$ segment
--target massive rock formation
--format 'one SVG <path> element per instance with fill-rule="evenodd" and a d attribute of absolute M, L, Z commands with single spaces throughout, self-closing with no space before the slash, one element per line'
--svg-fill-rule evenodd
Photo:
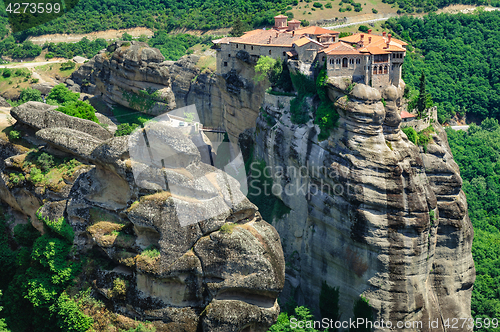
<path fill-rule="evenodd" d="M 399 88 L 392 86 L 381 92 L 365 85 L 358 84 L 348 93 L 349 82 L 340 79 L 329 79 L 328 93 L 340 115 L 338 126 L 327 140 L 318 142 L 319 129 L 310 120 L 306 125 L 298 126 L 291 123 L 288 108 L 277 107 L 277 103 L 285 105 L 290 97 L 268 96 L 271 101 L 263 104 L 265 115 L 258 118 L 255 134 L 256 156 L 265 160 L 267 165 L 275 169 L 274 180 L 277 189 L 273 191 L 292 210 L 289 214 L 272 222 L 282 237 L 287 265 L 287 280 L 283 300 L 293 297 L 300 303 L 309 304 L 319 316 L 319 300 L 322 282 L 340 289 L 341 321 L 353 317 L 353 304 L 362 295 L 368 299 L 376 320 L 392 321 L 396 327 L 396 321 L 422 321 L 423 326 L 405 330 L 431 331 L 429 322 L 439 322 L 439 327 L 431 330 L 444 331 L 443 321 L 449 318 L 470 318 L 470 301 L 475 272 L 471 252 L 473 230 L 467 214 L 467 205 L 457 164 L 453 160 L 444 131 L 438 123 L 433 124 L 436 131 L 426 151 L 410 142 L 400 128 L 404 81 Z M 460 327 L 461 331 L 472 330 Z M 275 121 L 268 121 L 271 116 Z"/>
<path fill-rule="evenodd" d="M 157 48 L 147 48 L 146 44 L 133 42 L 131 46 L 124 46 L 124 42 L 119 42 L 102 51 L 72 74 L 71 80 L 80 85 L 81 91 L 89 94 L 102 95 L 104 101 L 111 105 L 117 104 L 132 108 L 145 113 L 157 114 L 188 105 L 195 104 L 201 122 L 205 127 L 226 128 L 232 142 L 236 142 L 240 133 L 246 129 L 254 127 L 266 86 L 262 83 L 257 85 L 253 80 L 254 73 L 253 66 L 241 61 L 239 67 L 224 77 L 220 77 L 208 68 L 200 68 L 197 64 L 200 57 L 192 55 L 185 56 L 175 62 L 171 61 L 165 61 Z M 131 102 L 127 97 L 129 93 L 137 93 L 148 88 L 158 91 L 169 100 L 166 106 L 160 98 L 158 104 Z M 152 105 L 152 110 L 146 109 Z"/>
<path fill-rule="evenodd" d="M 91 272 L 92 266 L 84 267 L 86 281 L 93 285 L 94 292 L 105 298 L 109 308 L 117 314 L 140 320 L 151 320 L 158 331 L 211 331 L 265 331 L 276 321 L 279 310 L 277 298 L 284 285 L 284 259 L 279 236 L 275 229 L 262 219 L 256 207 L 237 189 L 239 184 L 224 172 L 203 162 L 196 145 L 179 130 L 153 122 L 148 126 L 149 147 L 153 147 L 153 134 L 159 134 L 163 147 L 156 152 L 175 151 L 176 155 L 165 161 L 165 165 L 141 164 L 142 160 L 131 158 L 130 136 L 104 138 L 89 131 L 83 132 L 75 128 L 47 126 L 45 116 L 32 117 L 18 108 L 12 112 L 19 119 L 40 130 L 36 132 L 37 139 L 49 143 L 40 150 L 60 157 L 77 158 L 82 163 L 63 172 L 55 172 L 44 181 L 36 181 L 29 175 L 36 162 L 32 157 L 35 152 L 21 153 L 5 144 L 1 146 L 3 160 L 0 175 L 0 198 L 13 209 L 29 217 L 36 228 L 43 232 L 45 226 L 37 216 L 37 210 L 44 219 L 57 220 L 63 216 L 75 231 L 73 259 L 80 259 L 91 254 L 101 255 L 106 262 Z M 193 214 L 200 210 L 200 205 L 218 212 L 205 220 L 184 225 L 180 223 L 179 212 L 181 208 Z M 153 182 L 166 179 L 170 187 L 182 186 L 186 189 L 180 194 L 163 190 Z M 21 181 L 14 181 L 8 176 L 13 173 L 24 175 Z M 44 114 L 52 110 L 38 110 Z M 138 167 L 143 173 L 134 173 Z M 117 289 L 117 282 L 124 287 Z M 144 137 L 140 131 L 136 137 Z M 61 126 L 70 123 L 61 121 Z"/>
<path fill-rule="evenodd" d="M 175 98 L 171 86 L 168 68 L 163 56 L 158 49 L 149 47 L 147 43 L 133 42 L 115 42 L 77 70 L 71 77 L 72 81 L 82 86 L 82 91 L 102 96 L 104 101 L 110 105 L 119 104 L 153 115 L 160 114 L 175 108 Z"/>

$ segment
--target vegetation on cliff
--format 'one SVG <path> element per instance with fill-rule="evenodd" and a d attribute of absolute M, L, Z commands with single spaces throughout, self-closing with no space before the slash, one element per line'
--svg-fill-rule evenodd
<path fill-rule="evenodd" d="M 482 122 L 481 126 L 472 125 L 467 132 L 447 129 L 448 140 L 455 160 L 459 164 L 463 183 L 463 189 L 466 194 L 470 218 L 474 228 L 474 239 L 472 251 L 476 269 L 476 279 L 473 290 L 471 307 L 473 318 L 487 318 L 491 319 L 500 317 L 500 294 L 497 289 L 500 284 L 500 127 L 497 120 L 487 119 Z M 493 331 L 484 327 L 478 331 Z"/>

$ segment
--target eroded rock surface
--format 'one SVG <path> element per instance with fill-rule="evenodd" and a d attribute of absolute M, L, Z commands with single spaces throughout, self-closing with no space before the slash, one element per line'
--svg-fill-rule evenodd
<path fill-rule="evenodd" d="M 276 320 L 279 313 L 277 298 L 284 285 L 284 259 L 279 236 L 275 229 L 262 219 L 257 209 L 239 190 L 238 182 L 222 171 L 208 164 L 202 163 L 200 153 L 192 140 L 177 129 L 164 127 L 153 121 L 145 130 L 152 144 L 141 148 L 163 157 L 164 151 L 170 151 L 169 160 L 163 164 L 156 164 L 146 158 L 133 159 L 128 135 L 104 140 L 78 130 L 62 127 L 47 127 L 36 132 L 37 138 L 48 143 L 41 151 L 56 152 L 59 157 L 77 157 L 83 164 L 66 171 L 50 182 L 29 180 L 30 166 L 24 163 L 29 154 L 18 154 L 12 149 L 1 149 L 5 159 L 0 176 L 0 198 L 12 208 L 28 216 L 38 231 L 45 231 L 44 223 L 37 215 L 54 221 L 64 216 L 75 232 L 73 256 L 78 257 L 98 253 L 104 257 L 108 265 L 85 275 L 95 292 L 102 296 L 115 313 L 139 320 L 153 321 L 157 331 L 221 331 L 266 331 Z M 27 179 L 16 183 L 7 175 L 13 172 L 24 175 Z M 181 223 L 180 213 L 193 217 L 190 223 Z M 159 178 L 170 186 L 168 191 L 155 184 Z M 118 292 L 115 285 L 118 279 L 125 287 Z"/>
<path fill-rule="evenodd" d="M 175 97 L 172 91 L 168 67 L 163 56 L 158 49 L 149 47 L 147 43 L 133 41 L 129 42 L 117 42 L 111 45 L 107 49 L 102 51 L 88 62 L 80 67 L 71 77 L 73 81 L 83 87 L 82 92 L 101 95 L 104 101 L 110 105 L 120 104 L 142 112 L 155 115 L 166 112 L 175 108 Z"/>
<path fill-rule="evenodd" d="M 281 176 L 275 176 L 274 181 L 284 189 L 279 194 L 282 201 L 291 209 L 290 213 L 273 222 L 283 241 L 287 266 L 286 283 L 283 301 L 293 297 L 300 303 L 309 304 L 319 316 L 319 298 L 323 281 L 340 290 L 341 321 L 353 317 L 353 306 L 361 294 L 368 299 L 376 320 L 407 321 L 422 321 L 424 326 L 413 330 L 429 331 L 429 321 L 439 321 L 439 331 L 444 331 L 443 320 L 456 317 L 470 318 L 470 301 L 475 272 L 471 252 L 473 229 L 467 214 L 467 205 L 457 164 L 453 160 L 444 131 L 439 124 L 433 124 L 435 131 L 426 151 L 410 142 L 400 128 L 404 82 L 397 88 L 392 86 L 381 92 L 364 85 L 356 85 L 350 93 L 346 92 L 350 83 L 339 79 L 330 79 L 328 93 L 340 115 L 339 124 L 328 139 L 318 143 L 319 128 L 310 121 L 305 125 L 298 126 L 291 123 L 289 113 L 273 104 L 263 104 L 264 111 L 276 120 L 272 128 L 263 116 L 258 117 L 255 135 L 256 155 L 265 160 L 267 165 L 285 170 Z"/>

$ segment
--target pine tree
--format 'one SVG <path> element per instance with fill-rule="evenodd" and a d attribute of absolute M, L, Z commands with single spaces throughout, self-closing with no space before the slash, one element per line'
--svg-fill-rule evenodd
<path fill-rule="evenodd" d="M 247 25 L 239 18 L 236 18 L 236 20 L 234 22 L 232 29 L 229 34 L 234 37 L 239 37 L 243 35 L 246 30 Z"/>
<path fill-rule="evenodd" d="M 422 72 L 420 79 L 420 83 L 419 85 L 420 89 L 418 98 L 417 103 L 417 109 L 418 117 L 420 118 L 424 116 L 424 113 L 426 109 L 427 99 L 426 87 L 425 80 L 425 75 L 423 71 Z"/>

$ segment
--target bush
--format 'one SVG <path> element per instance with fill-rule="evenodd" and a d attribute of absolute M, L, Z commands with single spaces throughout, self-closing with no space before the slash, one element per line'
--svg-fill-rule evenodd
<path fill-rule="evenodd" d="M 132 41 L 133 37 L 129 34 L 126 32 L 124 33 L 123 34 L 121 39 L 124 41 Z"/>
<path fill-rule="evenodd" d="M 57 85 L 53 88 L 52 89 L 47 97 L 47 103 L 52 102 L 59 105 L 62 105 L 69 102 L 75 102 L 79 100 L 80 95 L 81 94 L 70 91 L 63 83 Z"/>
<path fill-rule="evenodd" d="M 378 12 L 379 11 L 374 8 L 372 8 L 372 13 L 377 14 Z"/>
<path fill-rule="evenodd" d="M 8 135 L 10 140 L 17 140 L 21 138 L 21 133 L 19 131 L 15 130 L 11 130 Z"/>
<path fill-rule="evenodd" d="M 324 6 L 322 4 L 318 2 L 314 2 L 313 5 L 313 7 L 317 8 L 321 8 Z"/>
<path fill-rule="evenodd" d="M 61 71 L 74 69 L 76 66 L 76 64 L 72 61 L 68 61 L 66 62 L 62 64 L 61 63 L 60 69 Z"/>
<path fill-rule="evenodd" d="M 38 90 L 28 87 L 29 88 L 21 89 L 21 91 L 19 97 L 19 101 L 21 104 L 29 101 L 33 101 L 42 102 L 43 100 L 41 96 L 41 92 Z"/>
<path fill-rule="evenodd" d="M 65 105 L 58 108 L 55 110 L 65 114 L 79 118 L 89 120 L 94 122 L 99 123 L 99 122 L 95 114 L 95 109 L 87 102 L 81 101 L 79 100 L 75 102 L 66 103 Z"/>
<path fill-rule="evenodd" d="M 410 141 L 414 144 L 417 145 L 418 141 L 418 135 L 416 131 L 411 127 L 404 127 L 406 128 L 402 128 L 402 130 L 406 135 L 409 140 Z"/>
<path fill-rule="evenodd" d="M 10 69 L 8 68 L 4 68 L 2 72 L 2 76 L 5 78 L 11 77 L 12 73 Z"/>
<path fill-rule="evenodd" d="M 57 303 L 57 320 L 59 328 L 63 331 L 78 332 L 85 332 L 91 328 L 93 324 L 93 319 L 81 312 L 79 304 L 72 299 L 64 292 L 58 297 Z"/>
<path fill-rule="evenodd" d="M 367 33 L 369 29 L 369 27 L 364 25 L 360 25 L 362 26 L 359 26 L 358 30 L 362 32 Z"/>
<path fill-rule="evenodd" d="M 332 4 L 331 3 L 327 3 L 326 5 L 325 3 L 325 8 L 332 8 Z"/>
<path fill-rule="evenodd" d="M 45 59 L 48 59 L 46 60 L 54 58 L 54 54 L 49 52 L 45 54 Z"/>
<path fill-rule="evenodd" d="M 128 123 L 122 123 L 124 124 L 119 124 L 117 127 L 117 129 L 114 135 L 115 137 L 129 135 L 136 129 L 140 126 L 139 125 L 135 123 L 130 124 Z"/>
<path fill-rule="evenodd" d="M 37 166 L 45 173 L 51 170 L 55 165 L 54 157 L 53 156 L 49 154 L 44 152 L 37 157 L 36 162 Z"/>
<path fill-rule="evenodd" d="M 60 236 L 65 239 L 70 243 L 73 243 L 74 237 L 74 231 L 72 227 L 66 220 L 64 217 L 60 217 L 59 219 L 52 221 L 47 217 L 43 217 L 38 211 L 37 216 L 39 220 L 43 222 L 46 226 Z"/>

